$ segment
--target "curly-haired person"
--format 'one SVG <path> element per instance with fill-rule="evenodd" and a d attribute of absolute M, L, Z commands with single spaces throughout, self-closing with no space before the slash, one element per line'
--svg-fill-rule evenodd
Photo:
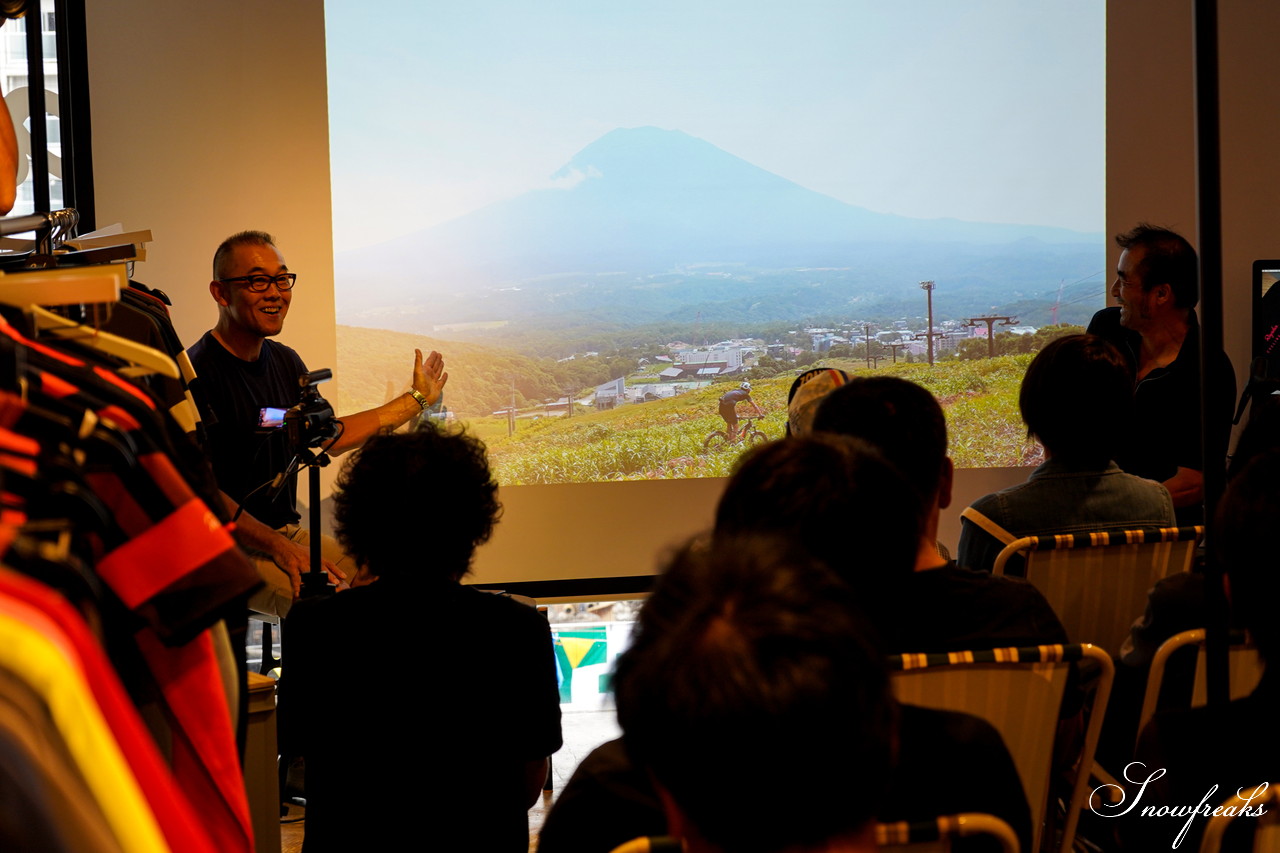
<path fill-rule="evenodd" d="M 337 538 L 360 567 L 351 590 L 317 601 L 303 600 L 292 610 L 286 624 L 285 673 L 280 686 L 284 726 L 306 759 L 307 828 L 304 851 L 408 848 L 421 842 L 424 825 L 439 850 L 525 851 L 528 847 L 527 810 L 537 798 L 547 771 L 547 759 L 561 744 L 559 696 L 548 622 L 531 607 L 462 585 L 476 547 L 487 540 L 501 511 L 482 442 L 470 436 L 428 428 L 416 432 L 375 436 L 360 450 L 340 478 L 334 500 Z M 356 711 L 334 726 L 331 709 L 354 707 Z M 397 814 L 396 801 L 409 807 Z"/>

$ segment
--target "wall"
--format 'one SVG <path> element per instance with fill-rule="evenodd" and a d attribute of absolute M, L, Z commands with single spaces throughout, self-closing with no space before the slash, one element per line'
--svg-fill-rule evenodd
<path fill-rule="evenodd" d="M 284 341 L 298 349 L 311 367 L 333 366 L 335 352 L 322 2 L 297 0 L 157 3 L 115 0 L 88 9 L 98 221 L 154 230 L 156 239 L 138 276 L 171 293 L 178 332 L 192 342 L 216 317 L 207 289 L 209 259 L 219 239 L 251 226 L 275 232 L 292 269 L 301 274 Z M 1194 234 L 1194 157 L 1191 93 L 1191 0 L 1113 0 L 1108 3 L 1108 231 L 1117 232 L 1144 218 Z M 488 582 L 538 578 L 635 575 L 652 571 L 657 551 L 708 524 L 719 486 L 715 481 L 662 482 L 504 489 L 506 513 L 495 537 L 477 558 L 477 580 Z M 1280 256 L 1280 164 L 1265 133 L 1265 119 L 1280 113 L 1280 73 L 1267 60 L 1270 44 L 1280 32 L 1280 4 L 1221 0 L 1222 52 L 1226 336 L 1229 354 L 1241 375 L 1248 363 L 1249 275 L 1253 258 Z M 953 544 L 958 539 L 958 511 L 974 498 L 1023 478 L 1021 468 L 959 472 L 953 508 L 945 515 L 939 537 Z"/>
<path fill-rule="evenodd" d="M 1108 227 L 1115 232 L 1141 219 L 1166 224 L 1191 236 L 1195 234 L 1196 181 L 1191 13 L 1191 0 L 1178 2 L 1179 14 L 1171 16 L 1161 0 L 1109 3 L 1108 84 Z M 1267 131 L 1267 119 L 1280 109 L 1280 71 L 1269 56 L 1280 27 L 1280 5 L 1233 0 L 1219 3 L 1219 51 L 1223 264 L 1224 346 L 1236 369 L 1238 391 L 1245 387 L 1251 356 L 1250 332 L 1252 288 L 1251 267 L 1253 260 L 1280 256 L 1280 211 L 1274 202 L 1280 189 L 1280 159 Z M 1112 246 L 1109 259 L 1114 267 L 1119 250 Z"/>
<path fill-rule="evenodd" d="M 1107 224 L 1113 234 L 1143 219 L 1176 229 L 1195 241 L 1196 206 L 1191 0 L 1114 0 L 1108 3 Z M 1219 4 L 1219 34 L 1221 110 L 1224 340 L 1242 390 L 1251 355 L 1248 336 L 1251 313 L 1251 264 L 1254 259 L 1280 257 L 1280 155 L 1266 127 L 1280 109 L 1280 70 L 1270 56 L 1280 29 L 1280 4 L 1222 0 Z M 1108 258 L 1113 269 L 1120 251 L 1112 245 Z"/>
<path fill-rule="evenodd" d="M 216 3 L 115 1 L 87 4 L 95 189 L 98 225 L 120 221 L 129 229 L 152 229 L 154 240 L 136 274 L 139 280 L 167 291 L 173 301 L 174 323 L 183 342 L 192 343 L 217 320 L 216 308 L 208 291 L 213 251 L 224 237 L 249 227 L 274 233 L 291 269 L 300 273 L 285 340 L 313 367 L 332 366 L 335 358 L 331 223 L 323 4 L 314 0 L 220 0 Z"/>

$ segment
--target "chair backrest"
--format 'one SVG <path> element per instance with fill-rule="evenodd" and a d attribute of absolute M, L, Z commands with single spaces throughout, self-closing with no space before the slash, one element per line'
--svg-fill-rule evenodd
<path fill-rule="evenodd" d="M 1200 707 L 1207 703 L 1207 672 L 1204 629 L 1192 629 L 1175 635 L 1164 642 L 1153 657 L 1138 727 L 1139 735 L 1156 711 L 1168 660 L 1175 651 L 1193 645 L 1198 647 L 1194 680 L 1189 707 Z M 1228 656 L 1229 692 L 1231 700 L 1249 695 L 1257 686 L 1263 674 L 1264 663 L 1257 650 L 1242 632 L 1232 632 Z"/>
<path fill-rule="evenodd" d="M 1276 807 L 1280 799 L 1280 783 L 1261 783 L 1240 789 L 1249 800 L 1249 808 L 1253 810 L 1248 820 L 1255 825 L 1252 853 L 1280 853 L 1280 810 Z M 1209 818 L 1199 849 L 1201 853 L 1220 853 L 1225 831 L 1236 818 L 1245 816 L 1241 813 L 1244 801 L 1233 794 L 1219 805 L 1224 806 L 1236 806 L 1236 812 L 1232 814 L 1219 814 Z M 1257 789 L 1265 785 L 1265 790 L 1258 794 Z M 1258 811 L 1260 806 L 1264 811 Z"/>
<path fill-rule="evenodd" d="M 894 853 L 947 853 L 951 848 L 952 838 L 984 835 L 993 838 L 1000 846 L 1002 853 L 1019 853 L 1020 848 L 1015 832 L 1006 822 L 995 816 L 979 813 L 963 813 L 961 814 L 940 816 L 931 821 L 886 823 L 876 824 L 876 844 L 882 848 L 891 848 Z"/>
<path fill-rule="evenodd" d="M 682 840 L 666 836 L 655 836 L 653 837 L 639 837 L 626 842 L 614 848 L 610 853 L 684 853 L 684 844 Z"/>
<path fill-rule="evenodd" d="M 1189 570 L 1204 528 L 1197 526 L 1025 537 L 1009 543 L 996 558 L 993 573 L 1001 576 L 1010 557 L 1020 554 L 1025 560 L 1025 577 L 1045 595 L 1071 640 L 1096 644 L 1117 656 L 1134 620 L 1143 614 L 1149 589 L 1166 575 Z"/>
<path fill-rule="evenodd" d="M 977 813 L 962 813 L 941 816 L 929 821 L 876 824 L 875 833 L 877 847 L 892 848 L 893 853 L 947 853 L 951 848 L 951 840 L 959 837 L 988 836 L 999 844 L 1002 853 L 1021 853 L 1015 832 L 1006 822 L 992 815 Z M 684 846 L 681 840 L 663 836 L 659 837 L 642 837 L 631 840 L 613 849 L 610 853 L 682 853 Z"/>
<path fill-rule="evenodd" d="M 1111 656 L 1097 646 L 1077 644 L 925 654 L 890 655 L 889 664 L 895 696 L 901 702 L 938 709 L 967 712 L 988 721 L 1001 735 L 1017 769 L 1031 812 L 1034 849 L 1038 850 L 1046 814 L 1059 716 L 1071 663 L 1087 657 L 1097 661 L 1100 672 L 1095 700 L 1082 746 L 1080 767 L 1090 768 L 1114 674 Z M 1070 850 L 1080 809 L 1088 792 L 1088 773 L 1080 773 L 1076 781 L 1064 828 L 1062 850 Z"/>

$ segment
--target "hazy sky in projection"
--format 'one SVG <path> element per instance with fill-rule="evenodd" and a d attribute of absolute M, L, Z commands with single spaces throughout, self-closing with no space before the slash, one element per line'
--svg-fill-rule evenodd
<path fill-rule="evenodd" d="M 687 132 L 798 184 L 872 210 L 914 216 L 1061 226 L 1096 233 L 1104 229 L 1104 0 L 994 0 L 958 3 L 953 0 L 789 0 L 785 3 L 742 0 L 430 0 L 387 0 L 373 5 L 352 0 L 326 0 L 336 249 L 366 245 L 433 225 L 527 190 L 551 185 L 548 177 L 580 150 L 613 128 L 650 125 Z"/>

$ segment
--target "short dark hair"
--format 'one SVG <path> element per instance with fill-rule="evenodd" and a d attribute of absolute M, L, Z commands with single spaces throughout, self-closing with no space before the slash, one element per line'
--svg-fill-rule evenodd
<path fill-rule="evenodd" d="M 875 448 L 859 439 L 827 433 L 815 433 L 765 444 L 744 455 L 722 494 L 716 513 L 715 537 L 738 536 L 755 532 L 783 536 L 834 569 L 849 584 L 873 601 L 913 570 L 923 524 L 924 506 L 917 492 Z"/>
<path fill-rule="evenodd" d="M 1217 509 L 1214 538 L 1220 543 L 1220 558 L 1229 578 L 1232 608 L 1252 637 L 1262 657 L 1269 663 L 1280 659 L 1280 624 L 1275 617 L 1276 602 L 1280 600 L 1280 572 L 1276 572 L 1274 532 L 1280 527 L 1280 450 L 1273 449 L 1255 456 L 1230 483 Z"/>
<path fill-rule="evenodd" d="M 468 571 L 475 548 L 489 539 L 501 510 L 483 442 L 469 435 L 428 426 L 411 433 L 377 435 L 368 440 L 341 474 L 333 502 L 337 537 L 351 557 L 378 577 L 413 574 L 430 575 L 441 581 L 457 581 Z"/>
<path fill-rule="evenodd" d="M 874 816 L 890 765 L 894 710 L 882 657 L 867 641 L 846 588 L 829 570 L 776 539 L 728 539 L 680 550 L 670 562 L 641 611 L 632 645 L 618 660 L 615 683 L 618 717 L 630 753 L 654 776 L 704 838 L 726 850 L 767 853 L 844 838 L 863 829 Z M 742 805 L 758 794 L 761 779 L 773 779 L 769 806 L 744 821 Z"/>
<path fill-rule="evenodd" d="M 940 484 L 947 453 L 947 430 L 943 410 L 931 393 L 920 385 L 895 376 L 857 377 L 827 396 L 820 405 L 813 424 L 814 430 L 856 437 L 873 445 L 900 470 L 920 493 L 926 503 L 935 498 Z"/>
<path fill-rule="evenodd" d="M 1145 291 L 1162 283 L 1169 283 L 1176 307 L 1188 309 L 1196 307 L 1199 297 L 1198 278 L 1199 272 L 1196 252 L 1185 238 L 1169 229 L 1145 223 L 1140 223 L 1129 231 L 1116 235 L 1115 240 L 1119 247 L 1126 250 L 1141 249 L 1143 254 L 1135 271 Z"/>
<path fill-rule="evenodd" d="M 1045 346 L 1033 359 L 1024 375 L 1019 392 L 1019 408 L 1029 436 L 1038 439 L 1052 456 L 1066 462 L 1089 465 L 1106 465 L 1132 426 L 1133 402 L 1133 373 L 1123 355 L 1106 340 L 1086 333 L 1057 338 Z"/>
<path fill-rule="evenodd" d="M 231 254 L 236 248 L 243 245 L 266 246 L 276 247 L 276 242 L 272 235 L 264 231 L 256 230 L 247 230 L 236 233 L 227 238 L 218 246 L 213 257 L 212 269 L 214 280 L 220 280 L 226 277 L 225 268 Z"/>

